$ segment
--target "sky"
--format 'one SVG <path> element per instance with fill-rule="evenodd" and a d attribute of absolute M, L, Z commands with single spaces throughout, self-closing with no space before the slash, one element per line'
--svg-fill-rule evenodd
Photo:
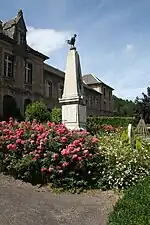
<path fill-rule="evenodd" d="M 74 33 L 78 34 L 77 39 L 76 46 L 80 56 L 82 71 L 82 75 L 91 73 L 95 75 L 103 81 L 115 89 L 114 94 L 121 98 L 134 100 L 136 96 L 140 96 L 142 92 L 146 92 L 147 87 L 150 85 L 150 22 L 150 0 L 64 0 L 25 0 L 8 0 L 10 1 L 1 0 L 0 14 L 0 18 L 3 22 L 16 16 L 17 12 L 20 8 L 23 10 L 25 20 L 28 30 L 27 39 L 30 46 L 43 53 L 49 56 L 50 59 L 46 61 L 46 63 L 65 71 L 66 60 L 69 47 L 67 45 L 65 41 L 71 37 Z"/>

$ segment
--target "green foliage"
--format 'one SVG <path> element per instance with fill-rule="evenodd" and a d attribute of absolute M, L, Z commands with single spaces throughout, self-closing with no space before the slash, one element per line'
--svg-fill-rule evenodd
<path fill-rule="evenodd" d="M 122 133 L 121 136 L 121 140 L 123 144 L 128 144 L 129 146 L 129 141 L 128 132 L 126 128 Z"/>
<path fill-rule="evenodd" d="M 47 108 L 45 104 L 43 102 L 37 101 L 36 102 L 32 102 L 34 103 L 28 105 L 25 112 L 25 117 L 26 121 L 33 121 L 34 119 L 40 122 L 50 121 L 51 118 L 50 113 Z"/>
<path fill-rule="evenodd" d="M 57 124 L 61 122 L 62 118 L 62 112 L 61 108 L 56 108 L 56 107 L 52 109 L 51 116 L 51 121 L 57 123 Z"/>
<path fill-rule="evenodd" d="M 126 134 L 124 131 L 123 135 L 119 136 L 118 133 L 111 133 L 106 135 L 101 138 L 100 145 L 100 151 L 102 155 L 104 158 L 104 165 L 102 166 L 103 170 L 102 185 L 102 187 L 104 187 L 107 189 L 117 188 L 118 189 L 125 189 L 135 184 L 140 180 L 141 180 L 147 176 L 150 175 L 150 146 L 145 142 L 135 137 L 136 146 L 137 148 L 132 147 L 128 141 L 127 140 Z M 124 138 L 123 139 L 123 141 L 119 141 L 121 136 Z"/>
<path fill-rule="evenodd" d="M 142 141 L 140 139 L 136 139 L 136 149 L 138 150 L 142 150 Z"/>
<path fill-rule="evenodd" d="M 99 132 L 102 128 L 103 125 L 110 125 L 114 127 L 127 127 L 129 123 L 133 124 L 134 126 L 134 118 L 132 117 L 88 117 L 87 120 L 87 129 L 91 134 L 95 134 L 99 133 Z"/>
<path fill-rule="evenodd" d="M 113 96 L 113 103 L 115 114 L 118 116 L 123 116 L 121 117 L 127 116 L 134 117 L 135 113 L 135 108 L 136 106 L 134 102 L 130 100 L 129 102 L 129 100 L 125 100 L 120 98 L 118 98 L 115 96 Z"/>
<path fill-rule="evenodd" d="M 108 224 L 111 225 L 149 225 L 150 223 L 150 178 L 148 178 L 141 182 L 139 183 L 135 186 L 126 191 L 124 196 L 116 205 L 113 212 L 110 215 Z"/>

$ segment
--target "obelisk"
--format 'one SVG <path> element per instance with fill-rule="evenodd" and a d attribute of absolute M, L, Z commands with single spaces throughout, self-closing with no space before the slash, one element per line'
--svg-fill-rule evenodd
<path fill-rule="evenodd" d="M 61 102 L 62 108 L 62 123 L 66 125 L 67 128 L 73 130 L 77 130 L 86 129 L 86 107 L 85 102 L 83 85 L 81 69 L 80 62 L 80 58 L 78 53 L 74 45 L 76 36 L 75 34 L 72 39 L 67 41 L 71 46 L 71 47 L 68 53 L 66 67 L 65 77 L 63 94 L 61 99 L 59 99 L 60 104 Z"/>

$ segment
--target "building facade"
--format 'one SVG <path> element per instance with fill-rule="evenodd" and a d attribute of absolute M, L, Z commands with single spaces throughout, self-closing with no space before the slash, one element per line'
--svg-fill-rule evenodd
<path fill-rule="evenodd" d="M 13 19 L 4 23 L 5 22 L 0 21 L 0 114 L 7 118 L 14 113 L 24 115 L 25 107 L 30 103 L 37 100 L 42 100 L 47 106 L 50 110 L 55 107 L 60 107 L 58 99 L 62 96 L 65 73 L 64 72 L 49 65 L 44 62 L 49 58 L 47 56 L 35 50 L 28 45 L 26 39 L 27 30 L 25 22 L 23 16 L 22 10 L 19 10 L 17 16 Z M 92 74 L 87 75 L 83 76 L 84 87 L 84 91 L 86 99 L 87 111 L 87 115 L 95 116 L 104 115 L 112 115 L 112 93 L 113 89 L 105 84 Z"/>

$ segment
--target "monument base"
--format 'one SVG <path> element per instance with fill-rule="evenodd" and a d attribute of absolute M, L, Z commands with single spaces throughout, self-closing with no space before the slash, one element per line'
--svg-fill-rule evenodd
<path fill-rule="evenodd" d="M 62 105 L 62 123 L 65 124 L 68 129 L 75 130 L 86 130 L 86 107 L 85 105 L 81 105 L 76 103 L 74 104 L 68 104 Z"/>

